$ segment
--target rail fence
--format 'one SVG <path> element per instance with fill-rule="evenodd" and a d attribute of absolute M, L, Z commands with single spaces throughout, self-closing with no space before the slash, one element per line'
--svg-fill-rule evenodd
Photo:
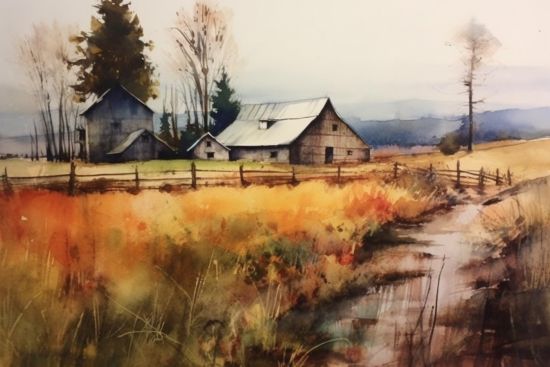
<path fill-rule="evenodd" d="M 482 190 L 487 185 L 505 185 L 512 186 L 512 181 L 513 175 L 508 167 L 507 172 L 501 172 L 498 168 L 494 171 L 482 167 L 479 171 L 467 170 L 461 169 L 460 163 L 459 159 L 456 164 L 456 169 L 434 169 L 432 164 L 426 169 L 415 167 L 411 167 L 400 165 L 396 162 L 393 166 L 393 176 L 395 180 L 398 178 L 399 172 L 406 171 L 413 172 L 417 174 L 423 174 L 430 178 L 434 178 L 437 177 L 454 183 L 455 187 L 474 187 Z"/>
<path fill-rule="evenodd" d="M 322 180 L 330 183 L 341 184 L 352 181 L 372 179 L 375 174 L 382 174 L 396 181 L 402 174 L 410 174 L 431 179 L 441 179 L 452 182 L 457 187 L 476 187 L 483 190 L 486 185 L 512 185 L 512 175 L 509 170 L 503 174 L 497 169 L 494 173 L 482 168 L 478 171 L 464 170 L 460 169 L 460 161 L 457 161 L 456 169 L 434 169 L 431 164 L 427 169 L 399 164 L 377 164 L 374 169 L 366 170 L 351 166 L 291 167 L 291 169 L 245 170 L 242 163 L 237 170 L 199 170 L 194 161 L 189 170 L 171 170 L 159 172 L 139 172 L 136 165 L 134 172 L 85 174 L 77 173 L 75 162 L 71 163 L 69 173 L 63 174 L 31 177 L 27 176 L 10 176 L 6 167 L 1 177 L 5 193 L 17 188 L 30 187 L 51 189 L 66 192 L 72 196 L 79 192 L 136 191 L 143 189 L 154 189 L 169 191 L 179 188 L 188 188 L 195 189 L 208 186 L 222 186 L 245 187 L 252 185 L 298 185 L 301 181 Z"/>

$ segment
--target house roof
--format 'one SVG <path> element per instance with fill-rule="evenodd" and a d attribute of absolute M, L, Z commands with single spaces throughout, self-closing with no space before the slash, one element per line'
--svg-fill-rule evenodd
<path fill-rule="evenodd" d="M 267 146 L 288 145 L 298 138 L 314 119 L 317 118 L 323 109 L 329 101 L 328 97 L 313 99 L 289 102 L 243 105 L 237 119 L 222 132 L 217 136 L 217 140 L 225 146 Z M 259 129 L 260 120 L 274 124 L 266 129 Z"/>
<path fill-rule="evenodd" d="M 111 88 L 106 91 L 98 98 L 87 108 L 79 115 L 83 116 L 90 112 L 98 105 L 102 102 L 109 93 L 115 90 L 120 88 L 121 89 L 132 97 L 142 105 L 148 110 L 153 113 L 154 113 L 154 111 L 142 101 L 134 95 L 123 86 L 119 84 Z"/>
<path fill-rule="evenodd" d="M 192 146 L 187 149 L 188 152 L 194 149 L 204 138 L 209 137 L 215 141 L 219 144 L 224 148 L 229 151 L 231 150 L 223 144 L 218 141 L 219 140 L 208 132 L 201 136 Z"/>
<path fill-rule="evenodd" d="M 141 129 L 131 133 L 117 146 L 106 154 L 109 155 L 114 155 L 121 154 L 133 144 L 142 134 L 146 133 L 151 135 L 157 140 L 164 145 L 170 149 L 173 150 L 168 144 L 149 131 L 145 129 Z"/>

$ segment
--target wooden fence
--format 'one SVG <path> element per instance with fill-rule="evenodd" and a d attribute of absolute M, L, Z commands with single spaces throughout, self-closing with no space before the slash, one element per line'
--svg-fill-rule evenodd
<path fill-rule="evenodd" d="M 479 171 L 465 170 L 461 169 L 460 163 L 459 159 L 456 164 L 456 169 L 434 169 L 431 163 L 428 169 L 424 169 L 415 167 L 409 167 L 400 165 L 396 162 L 394 165 L 393 171 L 394 179 L 397 180 L 399 171 L 405 171 L 414 172 L 417 174 L 423 174 L 430 178 L 434 178 L 436 177 L 450 181 L 454 183 L 455 187 L 474 187 L 483 190 L 485 186 L 493 184 L 499 186 L 505 184 L 511 187 L 512 183 L 512 174 L 508 168 L 507 172 L 503 173 L 502 174 L 498 168 L 494 172 L 482 167 Z"/>
<path fill-rule="evenodd" d="M 77 173 L 75 163 L 71 163 L 69 173 L 65 174 L 30 177 L 9 176 L 6 167 L 1 177 L 4 190 L 10 193 L 14 188 L 23 187 L 32 187 L 52 189 L 66 192 L 71 196 L 78 192 L 99 192 L 123 190 L 130 191 L 138 191 L 142 189 L 158 189 L 168 191 L 178 188 L 186 187 L 194 189 L 207 186 L 223 186 L 246 187 L 252 184 L 269 186 L 285 184 L 297 185 L 301 182 L 315 180 L 322 180 L 330 183 L 341 184 L 352 181 L 372 179 L 376 175 L 383 175 L 395 180 L 405 173 L 432 179 L 437 178 L 453 182 L 457 187 L 477 187 L 481 189 L 490 184 L 500 185 L 504 184 L 512 185 L 512 176 L 509 170 L 506 174 L 501 174 L 498 169 L 494 174 L 483 168 L 478 172 L 460 169 L 460 164 L 458 160 L 456 170 L 444 169 L 435 170 L 431 165 L 426 169 L 401 165 L 397 163 L 390 165 L 379 164 L 371 166 L 369 170 L 361 169 L 354 166 L 293 167 L 279 170 L 275 169 L 266 170 L 260 169 L 245 170 L 244 165 L 240 165 L 238 171 L 226 170 L 199 170 L 193 161 L 189 170 L 173 170 L 158 172 L 139 172 L 136 165 L 134 172 L 116 173 L 84 174 Z"/>

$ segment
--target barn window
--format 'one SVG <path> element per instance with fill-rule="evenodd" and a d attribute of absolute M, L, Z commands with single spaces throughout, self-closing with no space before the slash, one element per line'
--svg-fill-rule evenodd
<path fill-rule="evenodd" d="M 278 152 L 276 151 L 271 151 L 270 154 L 270 158 L 277 158 L 278 156 Z"/>
<path fill-rule="evenodd" d="M 214 152 L 207 152 L 207 158 L 209 159 L 214 158 Z"/>
<path fill-rule="evenodd" d="M 338 125 L 337 124 L 333 124 L 332 127 L 332 131 L 334 132 L 338 130 Z"/>
<path fill-rule="evenodd" d="M 207 141 L 206 143 L 206 147 L 212 147 L 212 145 L 210 141 Z"/>
<path fill-rule="evenodd" d="M 353 155 L 353 151 L 352 150 L 348 150 L 347 153 L 348 157 L 349 156 Z"/>

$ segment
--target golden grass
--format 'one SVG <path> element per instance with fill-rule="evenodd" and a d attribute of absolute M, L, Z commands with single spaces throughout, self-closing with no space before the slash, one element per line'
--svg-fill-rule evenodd
<path fill-rule="evenodd" d="M 510 169 L 514 177 L 514 182 L 550 175 L 550 155 L 546 153 L 550 150 L 550 139 L 538 139 L 540 140 L 520 141 L 502 141 L 476 145 L 475 144 L 473 153 L 469 153 L 463 150 L 452 156 L 446 156 L 441 153 L 421 154 L 410 156 L 397 156 L 392 159 L 398 162 L 418 167 L 427 168 L 431 164 L 437 169 L 447 168 L 452 169 L 456 169 L 456 161 L 460 160 L 461 170 L 471 170 L 478 171 L 482 167 L 487 168 L 493 172 L 498 168 L 501 174 Z"/>
<path fill-rule="evenodd" d="M 491 244 L 497 252 L 508 246 L 516 246 L 514 253 L 517 257 L 517 267 L 519 283 L 518 287 L 523 290 L 541 289 L 550 286 L 550 186 L 547 182 L 531 186 L 529 190 L 483 209 L 482 214 L 476 220 L 474 224 L 484 236 L 475 236 L 476 243 Z"/>
<path fill-rule="evenodd" d="M 433 186 L 410 178 L 387 184 L 375 179 L 338 186 L 316 181 L 304 182 L 296 186 L 250 186 L 246 188 L 213 187 L 170 193 L 145 190 L 136 195 L 124 192 L 98 193 L 70 197 L 63 193 L 35 190 L 17 190 L 10 196 L 0 196 L 0 295 L 10 295 L 0 312 L 0 342 L 7 347 L 0 351 L 0 360 L 22 362 L 25 355 L 58 357 L 66 352 L 73 363 L 81 356 L 99 361 L 107 357 L 104 350 L 121 350 L 129 366 L 138 361 L 167 365 L 179 358 L 176 351 L 199 364 L 221 355 L 215 345 L 223 346 L 224 358 L 244 360 L 244 348 L 235 353 L 227 351 L 245 344 L 270 349 L 281 345 L 276 334 L 278 317 L 300 302 L 311 305 L 331 298 L 354 280 L 353 249 L 362 244 L 363 235 L 394 219 L 412 219 L 439 204 Z M 227 328 L 222 339 L 205 334 L 203 326 L 210 320 L 222 320 Z M 37 342 L 31 345 L 25 342 L 30 333 Z M 57 310 L 64 307 L 69 311 L 57 315 Z M 109 329 L 112 334 L 101 334 Z"/>

